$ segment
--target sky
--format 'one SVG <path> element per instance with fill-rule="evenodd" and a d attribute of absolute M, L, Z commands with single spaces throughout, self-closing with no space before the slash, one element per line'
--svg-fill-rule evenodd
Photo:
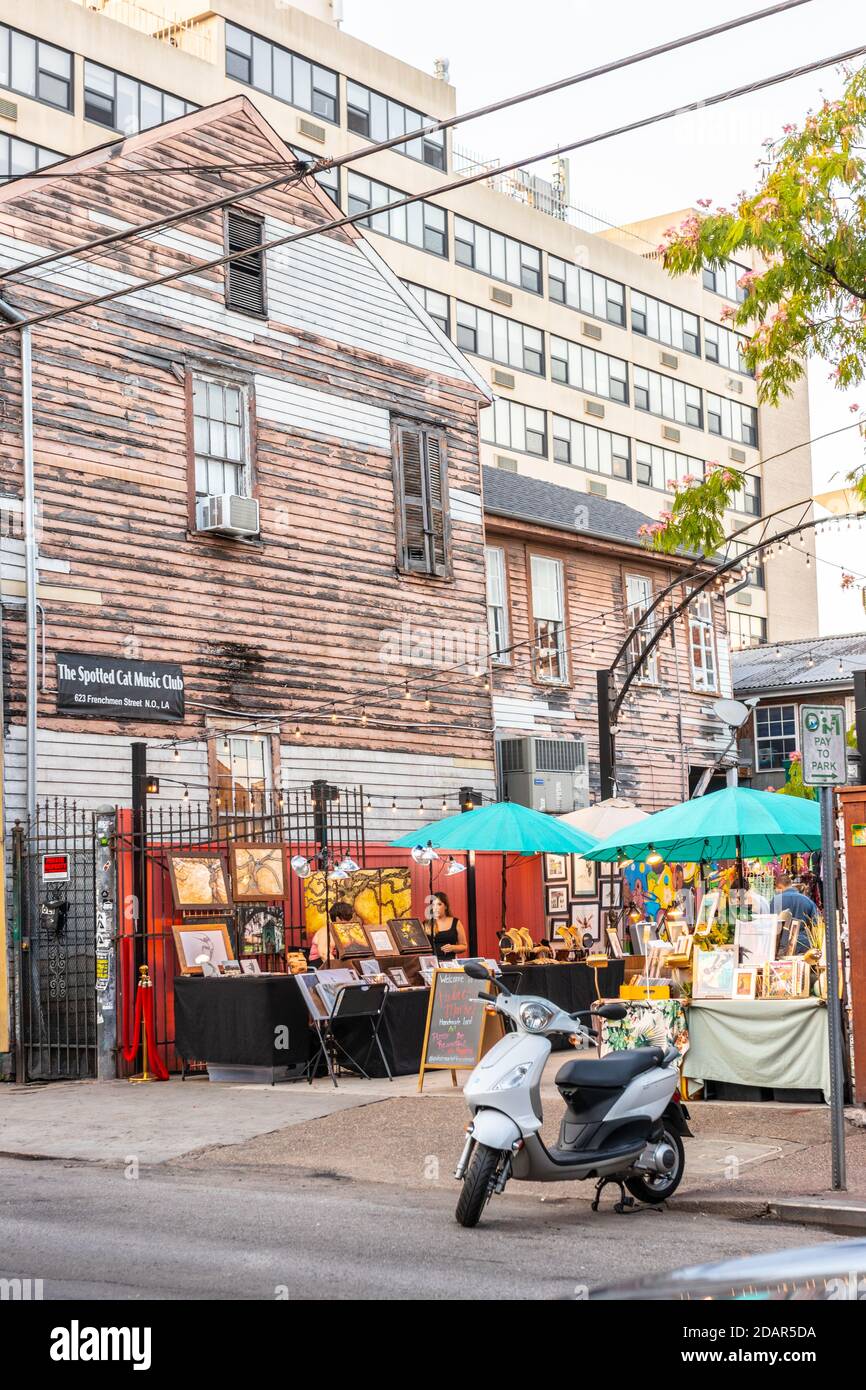
<path fill-rule="evenodd" d="M 767 6 L 772 0 L 722 0 L 711 6 L 688 0 L 606 0 L 606 4 L 581 0 L 437 0 L 433 5 L 392 0 L 344 0 L 344 30 L 430 73 L 436 58 L 448 58 L 460 110 L 467 110 Z M 510 160 L 616 126 L 866 44 L 863 0 L 811 0 L 798 8 L 608 76 L 458 128 L 454 140 L 486 158 Z M 755 185 L 762 141 L 840 90 L 841 79 L 833 66 L 716 107 L 683 114 L 661 125 L 606 141 L 570 156 L 571 203 L 615 224 L 692 206 L 703 196 L 723 205 Z M 866 618 L 859 590 L 842 592 L 840 564 L 866 578 L 862 531 L 819 539 L 818 581 L 821 634 L 866 630 Z M 866 405 L 866 388 L 844 394 L 829 386 L 826 364 L 814 363 L 809 376 L 812 436 L 852 424 L 851 403 Z M 863 459 L 864 443 L 855 428 L 812 448 L 816 492 L 841 485 L 847 472 Z"/>

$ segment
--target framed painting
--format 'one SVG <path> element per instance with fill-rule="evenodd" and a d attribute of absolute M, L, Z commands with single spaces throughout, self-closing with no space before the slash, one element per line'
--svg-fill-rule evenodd
<path fill-rule="evenodd" d="M 285 940 L 285 923 L 283 902 L 239 904 L 237 909 L 238 950 L 240 955 L 279 954 L 283 951 Z"/>
<path fill-rule="evenodd" d="M 226 923 L 201 921 L 172 926 L 173 937 L 182 975 L 202 974 L 202 965 L 205 961 L 217 968 L 234 959 L 234 954 Z"/>
<path fill-rule="evenodd" d="M 330 922 L 330 930 L 331 938 L 337 946 L 342 959 L 369 955 L 371 949 L 368 939 L 368 935 L 363 925 L 358 922 L 336 920 Z"/>
<path fill-rule="evenodd" d="M 428 953 L 431 949 L 431 943 L 422 923 L 418 918 L 407 917 L 388 920 L 387 926 L 394 940 L 399 947 L 399 954 Z"/>
<path fill-rule="evenodd" d="M 600 934 L 600 911 L 598 903 L 585 903 L 579 902 L 570 904 L 571 925 L 578 934 L 580 938 L 581 945 L 588 945 L 587 938 L 593 943 L 598 942 Z"/>
<path fill-rule="evenodd" d="M 693 998 L 698 999 L 732 999 L 737 961 L 737 950 L 735 946 L 722 946 L 712 950 L 695 952 L 693 958 Z"/>
<path fill-rule="evenodd" d="M 245 902 L 284 898 L 286 894 L 284 852 L 281 844 L 236 843 L 230 846 L 232 884 L 235 902 Z"/>
<path fill-rule="evenodd" d="M 219 854 L 182 852 L 167 854 L 167 864 L 175 905 L 178 910 L 226 908 L 232 904 L 223 860 Z"/>
<path fill-rule="evenodd" d="M 623 950 L 619 935 L 616 927 L 611 926 L 606 929 L 606 934 L 610 950 L 611 957 L 618 959 L 623 958 Z"/>
<path fill-rule="evenodd" d="M 750 920 L 738 920 L 735 925 L 734 943 L 738 953 L 737 963 L 746 966 L 759 967 L 776 959 L 779 926 L 778 917 L 774 914 L 763 914 L 754 917 Z"/>
<path fill-rule="evenodd" d="M 567 913 L 569 896 L 567 884 L 557 885 L 547 885 L 546 892 L 546 915 L 551 916 Z"/>
<path fill-rule="evenodd" d="M 574 854 L 571 858 L 571 874 L 572 896 L 577 897 L 595 897 L 598 873 L 598 865 L 594 862 L 588 861 Z"/>
<path fill-rule="evenodd" d="M 733 999 L 756 999 L 757 985 L 757 976 L 758 972 L 755 967 L 738 967 L 735 970 Z"/>
<path fill-rule="evenodd" d="M 543 855 L 544 863 L 544 874 L 546 882 L 550 883 L 559 882 L 565 883 L 568 878 L 568 857 L 564 854 L 553 854 L 547 853 Z"/>
<path fill-rule="evenodd" d="M 602 910 L 618 909 L 621 905 L 621 881 L 617 878 L 612 879 L 608 878 L 599 880 L 599 899 Z"/>
<path fill-rule="evenodd" d="M 400 955 L 388 926 L 383 925 L 377 927 L 365 926 L 364 930 L 369 949 L 378 956 Z"/>

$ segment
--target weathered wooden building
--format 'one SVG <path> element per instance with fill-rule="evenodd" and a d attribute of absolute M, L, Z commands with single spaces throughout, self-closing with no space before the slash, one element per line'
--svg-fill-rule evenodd
<path fill-rule="evenodd" d="M 690 560 L 657 555 L 642 544 L 637 530 L 648 518 L 621 503 L 487 467 L 483 470 L 488 566 L 488 610 L 493 664 L 494 711 L 505 789 L 536 785 L 543 809 L 556 810 L 557 788 L 573 783 L 593 800 L 598 794 L 597 669 L 610 666 L 628 634 L 656 596 L 671 580 L 694 569 Z M 702 773 L 722 755 L 729 737 L 710 707 L 715 699 L 732 694 L 723 596 L 710 590 L 674 622 L 632 688 L 619 717 L 617 741 L 617 788 L 647 810 L 659 810 L 689 795 Z"/>
<path fill-rule="evenodd" d="M 149 769 L 161 779 L 158 799 L 198 799 L 241 808 L 317 776 L 363 785 L 371 800 L 367 834 L 383 839 L 419 823 L 466 784 L 490 794 L 494 785 L 494 742 L 485 662 L 486 620 L 478 413 L 490 397 L 483 382 L 355 227 L 336 229 L 208 269 L 200 263 L 325 223 L 340 212 L 312 178 L 295 177 L 237 203 L 83 252 L 80 245 L 259 183 L 295 157 L 252 105 L 240 96 L 66 162 L 59 178 L 26 180 L 0 189 L 0 297 L 24 314 L 71 310 L 32 329 L 35 485 L 39 508 L 38 794 L 65 794 L 85 805 L 130 803 L 130 742 L 147 740 Z M 22 492 L 22 386 L 18 331 L 0 335 L 0 502 L 5 512 L 3 564 L 7 817 L 24 806 L 25 656 L 23 543 L 19 524 Z M 181 271 L 184 278 L 79 310 L 76 301 Z M 58 250 L 63 258 L 28 271 L 28 263 Z"/>

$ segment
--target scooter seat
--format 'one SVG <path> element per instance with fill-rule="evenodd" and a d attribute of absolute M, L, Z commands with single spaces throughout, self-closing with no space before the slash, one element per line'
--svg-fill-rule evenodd
<path fill-rule="evenodd" d="M 556 1073 L 555 1082 L 558 1087 L 584 1087 L 609 1088 L 626 1085 L 635 1077 L 661 1064 L 665 1055 L 660 1047 L 646 1047 L 639 1049 L 611 1052 L 603 1058 L 577 1059 L 568 1062 Z"/>

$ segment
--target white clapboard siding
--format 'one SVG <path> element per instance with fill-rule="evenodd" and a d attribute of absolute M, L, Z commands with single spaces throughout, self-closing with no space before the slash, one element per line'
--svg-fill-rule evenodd
<path fill-rule="evenodd" d="M 566 720 L 573 724 L 574 718 L 573 710 L 567 709 L 552 709 L 544 699 L 530 700 L 510 697 L 494 696 L 493 701 L 494 718 L 497 729 L 522 729 L 538 732 L 549 730 L 551 723 Z"/>
<path fill-rule="evenodd" d="M 452 520 L 479 526 L 482 526 L 482 507 L 480 494 L 461 489 L 453 488 L 449 490 L 450 508 Z"/>
<path fill-rule="evenodd" d="M 329 438 L 359 443 L 390 452 L 390 418 L 388 412 L 359 401 L 307 388 L 281 378 L 264 375 L 255 375 L 256 411 L 258 418 L 270 420 L 288 430 L 322 434 Z"/>
<path fill-rule="evenodd" d="M 459 812 L 458 795 L 461 786 L 470 786 L 492 800 L 495 795 L 495 770 L 491 761 L 459 762 L 449 758 L 356 749 L 337 749 L 286 744 L 281 747 L 282 782 L 285 787 L 306 784 L 322 777 L 340 787 L 364 786 L 364 797 L 372 797 L 372 808 L 365 811 L 365 831 L 368 842 L 385 842 L 439 818 Z M 441 809 L 443 794 L 448 799 L 447 811 Z M 391 799 L 397 797 L 397 810 L 391 811 Z M 417 803 L 423 800 L 424 809 Z"/>
<path fill-rule="evenodd" d="M 74 732 L 40 729 L 38 733 L 37 795 L 39 799 L 59 797 L 76 802 L 79 807 L 89 810 L 105 805 L 128 807 L 131 803 L 131 739 L 122 735 L 88 734 L 79 724 Z M 148 744 L 148 771 L 160 778 L 160 792 L 147 798 L 152 807 L 180 801 L 186 783 L 190 802 L 207 800 L 207 752 L 204 744 L 185 744 L 180 747 L 180 758 L 176 761 L 164 744 L 156 740 L 145 740 Z M 26 747 L 25 732 L 23 726 L 11 726 L 5 744 L 5 786 L 7 823 L 11 827 L 17 818 L 23 820 L 26 810 Z"/>
<path fill-rule="evenodd" d="M 268 301 L 269 317 L 334 341 L 347 343 L 409 365 L 448 376 L 472 379 L 466 363 L 439 340 L 415 309 L 358 246 L 348 246 L 324 235 L 268 251 Z M 292 226 L 269 218 L 265 226 L 268 240 L 292 233 Z"/>
<path fill-rule="evenodd" d="M 732 672 L 728 637 L 726 633 L 721 633 L 716 628 L 716 643 L 719 679 L 720 697 L 729 699 L 733 697 Z"/>
<path fill-rule="evenodd" d="M 319 236 L 267 252 L 268 317 L 290 327 L 295 326 L 332 341 L 349 344 L 419 368 L 470 381 L 489 392 L 481 377 L 441 332 L 367 242 L 345 245 L 330 237 Z M 295 343 L 295 339 L 265 324 L 251 324 L 248 318 L 217 302 L 186 293 L 183 286 L 213 290 L 213 283 L 191 273 L 179 283 L 129 295 L 127 303 L 148 305 L 168 317 L 184 319 L 194 326 L 229 329 L 236 337 Z M 60 262 L 52 281 L 83 295 L 131 286 L 136 278 L 70 257 Z M 156 231 L 140 239 L 198 260 L 209 260 L 222 253 L 222 245 L 179 228 Z M 0 255 L 6 264 L 18 264 L 44 253 L 46 248 L 0 236 Z M 269 217 L 264 225 L 266 241 L 297 232 L 297 227 Z M 127 231 L 131 223 L 93 211 L 89 217 L 96 224 L 112 230 Z"/>

